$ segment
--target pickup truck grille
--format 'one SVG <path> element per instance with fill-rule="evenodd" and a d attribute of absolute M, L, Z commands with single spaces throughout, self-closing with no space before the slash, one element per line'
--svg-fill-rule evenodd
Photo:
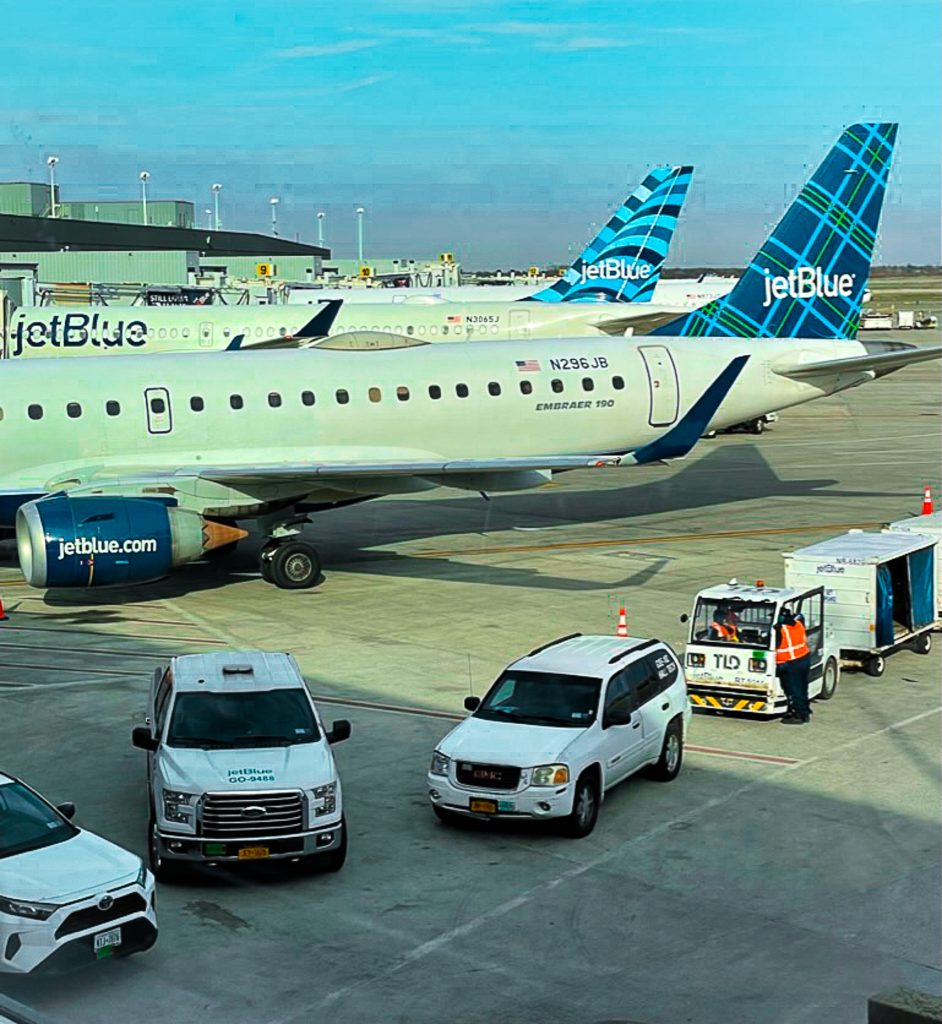
<path fill-rule="evenodd" d="M 491 790 L 513 790 L 518 787 L 520 776 L 520 768 L 512 766 L 506 766 L 487 764 L 481 764 L 458 761 L 456 768 L 456 776 L 459 783 L 465 786 Z"/>
<path fill-rule="evenodd" d="M 303 801 L 301 791 L 272 791 L 260 793 L 210 794 L 205 797 L 202 807 L 202 836 L 207 838 L 254 837 L 262 838 L 293 834 L 303 831 L 304 825 Z"/>

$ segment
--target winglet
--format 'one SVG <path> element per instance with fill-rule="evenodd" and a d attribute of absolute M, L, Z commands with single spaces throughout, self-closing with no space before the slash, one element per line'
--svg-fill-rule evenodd
<path fill-rule="evenodd" d="M 691 451 L 703 434 L 750 357 L 742 354 L 732 360 L 674 427 L 659 437 L 634 451 L 630 457 L 637 465 L 683 457 Z"/>
<path fill-rule="evenodd" d="M 239 334 L 234 336 L 226 347 L 225 351 L 237 351 L 241 349 L 245 334 Z"/>
<path fill-rule="evenodd" d="M 343 299 L 322 300 L 320 310 L 304 325 L 292 334 L 290 338 L 301 339 L 322 338 L 328 336 L 331 328 L 343 304 Z"/>

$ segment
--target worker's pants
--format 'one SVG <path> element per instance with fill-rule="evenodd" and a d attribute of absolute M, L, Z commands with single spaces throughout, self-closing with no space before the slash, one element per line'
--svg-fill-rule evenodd
<path fill-rule="evenodd" d="M 808 718 L 810 710 L 808 697 L 810 668 L 810 654 L 803 657 L 779 664 L 777 668 L 780 680 L 788 702 L 788 713 L 793 714 L 801 718 Z"/>

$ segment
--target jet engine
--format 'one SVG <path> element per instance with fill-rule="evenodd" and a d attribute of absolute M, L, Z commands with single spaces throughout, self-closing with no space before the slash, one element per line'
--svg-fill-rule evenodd
<path fill-rule="evenodd" d="M 172 568 L 200 558 L 206 551 L 242 539 L 246 531 L 204 519 L 194 511 L 181 509 L 158 499 L 109 496 L 71 496 L 60 494 L 25 503 L 16 514 L 16 535 L 20 565 L 27 582 L 34 587 L 88 587 L 111 586 L 149 582 L 165 576 Z"/>

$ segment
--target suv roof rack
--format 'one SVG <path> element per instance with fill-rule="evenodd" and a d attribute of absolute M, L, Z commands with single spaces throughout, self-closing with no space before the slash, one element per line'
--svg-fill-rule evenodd
<path fill-rule="evenodd" d="M 532 657 L 553 646 L 584 635 L 580 632 L 574 632 L 546 643 L 530 651 L 525 657 Z"/>
<path fill-rule="evenodd" d="M 659 639 L 649 639 L 615 655 L 609 660 L 608 664 L 614 664 L 632 654 L 648 649 L 661 643 Z"/>

